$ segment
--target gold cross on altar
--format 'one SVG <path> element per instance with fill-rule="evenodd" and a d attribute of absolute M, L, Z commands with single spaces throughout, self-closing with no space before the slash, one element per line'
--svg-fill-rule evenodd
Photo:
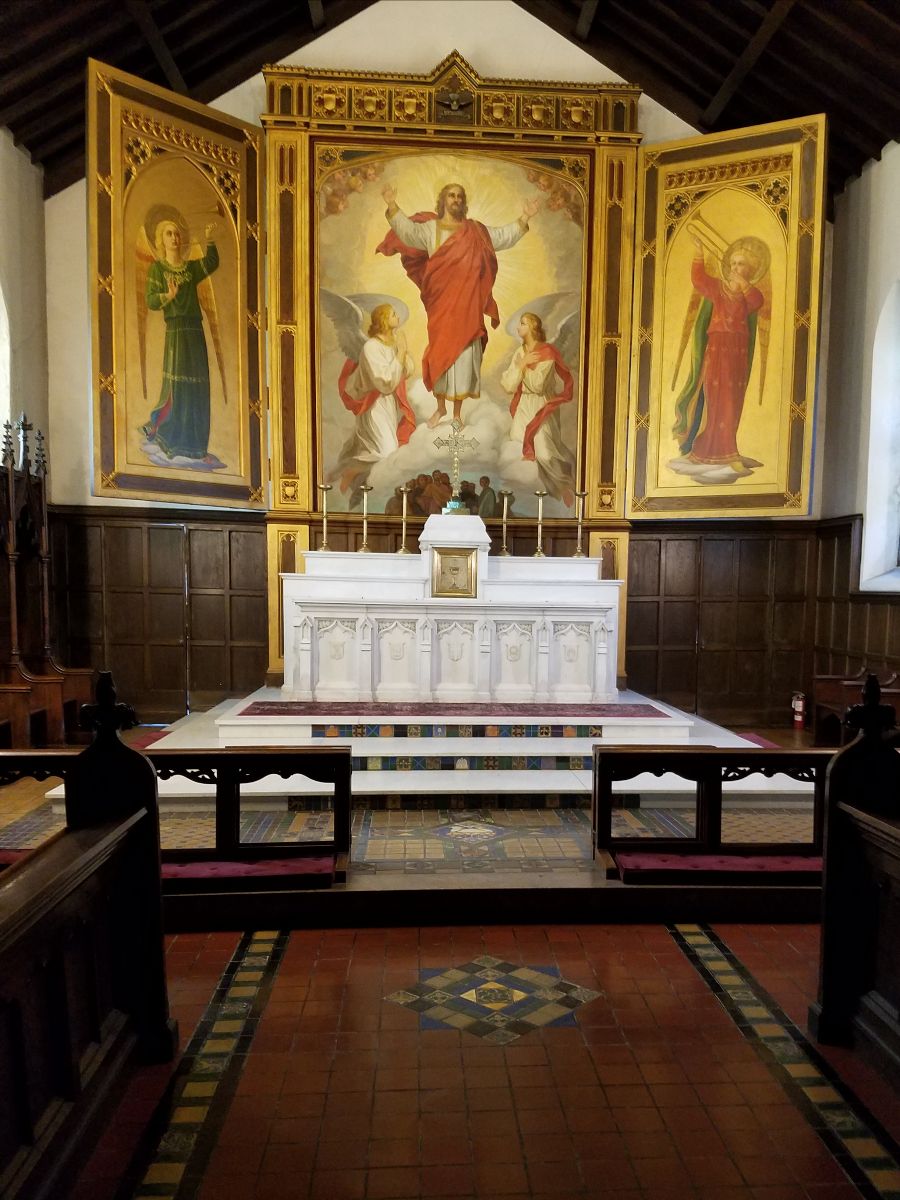
<path fill-rule="evenodd" d="M 435 439 L 434 444 L 438 449 L 448 446 L 451 456 L 452 484 L 452 494 L 450 503 L 445 507 L 444 512 L 461 510 L 468 513 L 468 508 L 461 503 L 459 495 L 460 477 L 460 459 L 462 452 L 478 450 L 478 441 L 473 438 L 466 439 L 462 433 L 463 426 L 460 420 L 454 418 L 451 424 L 451 433 L 445 438 L 439 437 Z"/>

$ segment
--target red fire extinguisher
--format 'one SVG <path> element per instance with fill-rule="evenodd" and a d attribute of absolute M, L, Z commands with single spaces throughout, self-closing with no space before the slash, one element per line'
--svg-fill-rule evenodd
<path fill-rule="evenodd" d="M 793 726 L 795 729 L 802 730 L 805 724 L 806 698 L 804 693 L 800 692 L 795 692 L 792 698 Z"/>

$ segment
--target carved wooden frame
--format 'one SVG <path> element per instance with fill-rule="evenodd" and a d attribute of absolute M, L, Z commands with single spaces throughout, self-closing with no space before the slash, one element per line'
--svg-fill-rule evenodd
<path fill-rule="evenodd" d="M 358 155 L 386 143 L 394 151 L 455 151 L 463 147 L 563 169 L 566 162 L 585 174 L 587 262 L 584 321 L 591 331 L 582 362 L 577 475 L 587 493 L 586 518 L 622 518 L 624 502 L 624 434 L 631 307 L 633 224 L 632 197 L 637 143 L 637 103 L 641 89 L 625 84 L 574 84 L 484 79 L 455 51 L 427 75 L 324 71 L 291 66 L 265 68 L 268 112 L 263 115 L 269 164 L 268 223 L 270 234 L 269 281 L 273 512 L 308 523 L 317 509 L 321 462 L 315 371 L 316 324 L 313 197 L 316 173 L 328 156 Z"/>
<path fill-rule="evenodd" d="M 824 218 L 825 117 L 821 115 L 642 149 L 639 155 L 631 390 L 627 518 L 799 516 L 810 512 L 816 371 Z M 777 486 L 753 485 L 752 478 L 718 485 L 675 484 L 657 479 L 660 440 L 667 435 L 661 399 L 669 382 L 662 378 L 663 291 L 668 251 L 676 234 L 697 217 L 699 204 L 725 189 L 757 197 L 775 216 L 785 236 L 787 269 L 784 301 L 782 394 L 778 419 L 782 424 L 782 455 Z"/>
<path fill-rule="evenodd" d="M 119 498 L 151 498 L 243 508 L 266 509 L 265 316 L 263 309 L 264 252 L 261 227 L 264 185 L 261 130 L 92 60 L 88 68 L 88 185 L 90 252 L 89 262 L 93 344 L 94 450 L 94 494 Z M 167 473 L 166 467 L 130 463 L 126 456 L 126 398 L 137 397 L 142 383 L 129 375 L 125 328 L 126 316 L 125 256 L 134 249 L 125 245 L 124 221 L 129 190 L 147 166 L 179 159 L 192 164 L 203 175 L 237 234 L 238 336 L 234 351 L 238 378 L 230 402 L 242 405 L 238 426 L 238 461 L 229 465 L 227 480 L 209 471 Z"/>

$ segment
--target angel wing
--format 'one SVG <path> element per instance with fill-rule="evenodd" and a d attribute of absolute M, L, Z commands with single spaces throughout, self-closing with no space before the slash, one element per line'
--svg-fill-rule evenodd
<path fill-rule="evenodd" d="M 156 257 L 144 225 L 139 225 L 135 248 L 135 294 L 140 366 L 143 397 L 146 402 L 147 396 L 146 359 L 146 327 L 148 308 L 146 298 L 146 286 L 149 269 Z"/>
<path fill-rule="evenodd" d="M 581 345 L 581 302 L 579 293 L 571 291 L 547 294 L 537 297 L 521 307 L 507 320 L 505 330 L 513 337 L 518 338 L 517 328 L 522 315 L 528 312 L 533 313 L 541 318 L 547 341 L 556 347 L 567 366 L 574 372 L 579 368 Z"/>
<path fill-rule="evenodd" d="M 397 314 L 401 325 L 405 323 L 409 315 L 408 307 L 397 298 L 386 294 L 370 293 L 361 293 L 345 296 L 321 287 L 319 292 L 322 309 L 332 322 L 342 352 L 351 362 L 358 362 L 366 337 L 364 330 L 368 325 L 370 315 L 373 309 L 382 304 L 390 304 Z"/>

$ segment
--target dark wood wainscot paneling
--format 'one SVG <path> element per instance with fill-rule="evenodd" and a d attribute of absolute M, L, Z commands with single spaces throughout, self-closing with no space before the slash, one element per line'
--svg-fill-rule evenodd
<path fill-rule="evenodd" d="M 796 690 L 809 690 L 816 548 L 815 527 L 805 523 L 694 523 L 653 522 L 634 527 L 630 539 L 626 641 L 626 665 L 629 687 L 724 723 L 784 724 L 789 719 L 791 695 Z"/>
<path fill-rule="evenodd" d="M 859 566 L 862 526 L 861 517 L 820 522 L 816 599 L 814 670 L 817 675 L 837 675 L 849 678 L 856 676 L 864 667 L 884 678 L 894 672 L 900 672 L 900 594 L 859 592 Z"/>
<path fill-rule="evenodd" d="M 190 514 L 142 509 L 138 513 L 84 508 L 54 510 L 50 515 L 56 637 L 71 664 L 111 669 L 122 696 L 135 705 L 142 720 L 173 720 L 189 710 L 208 708 L 228 696 L 245 694 L 264 683 L 267 656 L 265 528 L 263 514 Z"/>

